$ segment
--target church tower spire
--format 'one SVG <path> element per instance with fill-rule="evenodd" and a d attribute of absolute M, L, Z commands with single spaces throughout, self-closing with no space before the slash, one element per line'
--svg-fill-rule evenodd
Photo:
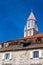
<path fill-rule="evenodd" d="M 36 19 L 33 13 L 34 12 L 31 12 L 29 17 L 28 17 L 26 25 L 24 29 L 24 37 L 30 36 L 34 35 L 38 33 L 38 29 L 36 23 Z"/>
<path fill-rule="evenodd" d="M 32 20 L 30 19 L 35 20 L 36 20 L 36 19 L 32 11 L 31 10 L 30 17 L 29 15 L 28 20 Z"/>

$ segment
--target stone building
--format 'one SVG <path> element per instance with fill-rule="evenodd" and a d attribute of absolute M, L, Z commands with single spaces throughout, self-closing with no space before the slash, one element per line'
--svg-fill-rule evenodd
<path fill-rule="evenodd" d="M 38 30 L 35 17 L 32 11 L 28 19 L 27 20 L 26 27 L 25 25 L 24 32 L 24 37 L 19 39 L 9 41 L 1 43 L 0 44 L 0 65 L 43 65 L 43 34 L 38 34 Z"/>

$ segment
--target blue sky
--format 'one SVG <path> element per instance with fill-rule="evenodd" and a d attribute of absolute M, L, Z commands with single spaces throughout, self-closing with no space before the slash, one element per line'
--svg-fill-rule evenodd
<path fill-rule="evenodd" d="M 31 11 L 32 10 L 37 20 L 38 30 L 39 28 L 39 33 L 43 33 L 43 0 L 0 0 L 0 42 L 9 41 L 7 40 L 12 40 L 23 37 L 24 29 L 24 27 L 26 23 L 26 21 Z"/>

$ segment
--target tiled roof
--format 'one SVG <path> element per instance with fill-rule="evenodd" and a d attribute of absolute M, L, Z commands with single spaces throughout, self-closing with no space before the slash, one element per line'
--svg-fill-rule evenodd
<path fill-rule="evenodd" d="M 23 43 L 24 40 L 30 39 L 30 40 L 34 39 L 33 40 L 36 38 L 43 38 L 43 34 L 37 34 L 33 36 L 24 37 L 26 38 L 21 38 L 16 40 L 5 42 L 3 42 L 4 45 L 4 43 L 8 44 L 6 43 L 10 44 L 12 44 L 7 47 L 3 46 L 4 47 L 0 48 L 0 52 L 7 51 L 21 50 L 32 49 L 43 48 L 43 41 L 39 43 L 40 42 L 36 43 L 38 42 L 33 43 L 31 42 L 28 46 L 24 47 L 20 47 L 21 39 Z M 17 45 L 15 45 L 16 42 Z M 26 41 L 25 44 L 27 43 Z M 13 44 L 14 44 L 14 45 L 13 46 Z"/>
<path fill-rule="evenodd" d="M 36 44 L 30 45 L 26 47 L 22 47 L 18 46 L 14 47 L 16 46 L 10 46 L 5 48 L 4 46 L 2 49 L 0 49 L 0 52 L 11 51 L 17 51 L 21 50 L 25 50 L 29 49 L 27 50 L 32 49 L 39 49 L 43 48 L 43 43 L 39 44 Z"/>
<path fill-rule="evenodd" d="M 32 39 L 36 38 L 43 37 L 43 34 L 36 34 L 36 35 L 24 37 L 25 38 L 19 38 L 22 39 Z"/>

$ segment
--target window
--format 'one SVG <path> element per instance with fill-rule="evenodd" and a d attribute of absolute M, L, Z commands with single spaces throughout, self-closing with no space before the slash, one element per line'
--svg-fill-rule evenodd
<path fill-rule="evenodd" d="M 31 29 L 29 33 L 30 33 L 31 36 Z"/>
<path fill-rule="evenodd" d="M 20 47 L 23 47 L 23 43 L 22 44 L 21 42 Z"/>
<path fill-rule="evenodd" d="M 5 54 L 5 59 L 9 59 L 10 58 L 10 54 L 8 53 Z"/>
<path fill-rule="evenodd" d="M 33 51 L 33 58 L 39 58 L 39 51 Z"/>
<path fill-rule="evenodd" d="M 20 43 L 20 47 L 24 47 L 28 46 L 28 44 L 22 43 Z"/>
<path fill-rule="evenodd" d="M 28 36 L 32 35 L 31 34 L 31 30 L 28 31 Z"/>
<path fill-rule="evenodd" d="M 38 41 L 42 41 L 41 40 L 40 36 L 38 39 L 37 37 Z"/>
<path fill-rule="evenodd" d="M 34 50 L 30 51 L 30 58 L 35 59 L 43 58 L 42 57 L 42 51 L 40 50 Z"/>
<path fill-rule="evenodd" d="M 12 58 L 12 52 L 6 52 L 2 54 L 2 59 L 5 60 L 11 60 Z"/>
<path fill-rule="evenodd" d="M 28 31 L 26 31 L 26 36 L 28 36 Z"/>
<path fill-rule="evenodd" d="M 33 26 L 33 20 L 31 20 L 31 26 Z"/>
<path fill-rule="evenodd" d="M 30 27 L 30 22 L 28 22 L 28 27 Z"/>

